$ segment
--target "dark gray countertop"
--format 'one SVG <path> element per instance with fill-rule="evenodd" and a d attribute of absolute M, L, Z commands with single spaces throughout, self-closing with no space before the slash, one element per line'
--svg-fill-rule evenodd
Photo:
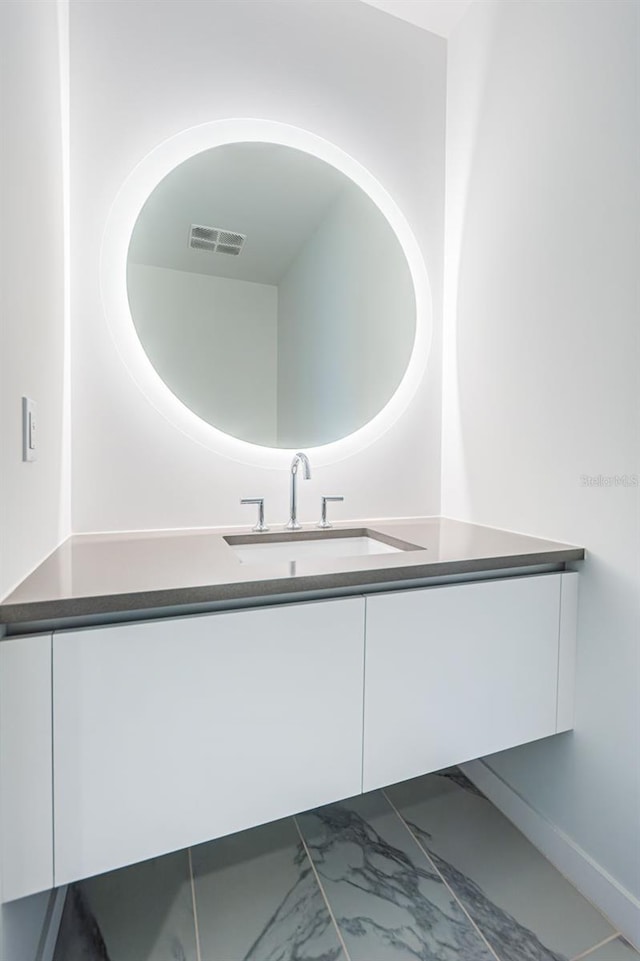
<path fill-rule="evenodd" d="M 358 521 L 335 524 L 334 531 L 362 528 L 414 545 L 415 549 L 392 553 L 354 557 L 331 557 L 262 564 L 242 564 L 223 536 L 248 534 L 247 528 L 210 529 L 73 535 L 0 603 L 0 623 L 11 627 L 85 617 L 88 623 L 97 616 L 153 611 L 156 616 L 170 608 L 172 614 L 227 602 L 249 601 L 317 592 L 354 590 L 374 585 L 543 565 L 559 565 L 584 558 L 583 548 L 439 517 L 409 519 Z M 305 537 L 316 529 L 307 524 L 296 537 Z"/>

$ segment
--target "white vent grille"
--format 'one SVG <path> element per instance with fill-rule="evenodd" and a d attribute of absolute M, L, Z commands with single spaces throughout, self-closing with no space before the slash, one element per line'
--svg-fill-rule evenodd
<path fill-rule="evenodd" d="M 189 236 L 189 246 L 194 249 L 204 250 L 214 253 L 222 253 L 232 255 L 237 255 L 242 251 L 247 235 L 218 228 L 196 225 L 191 225 Z"/>

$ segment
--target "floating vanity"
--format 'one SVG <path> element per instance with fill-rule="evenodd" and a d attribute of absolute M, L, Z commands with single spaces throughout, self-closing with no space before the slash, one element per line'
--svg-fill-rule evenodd
<path fill-rule="evenodd" d="M 300 449 L 291 463 L 288 531 L 266 532 L 264 497 L 242 498 L 258 510 L 257 534 L 237 529 L 76 536 L 69 539 L 0 604 L 0 847 L 3 901 L 15 899 L 571 728 L 572 717 L 577 573 L 565 567 L 583 558 L 583 549 L 439 518 L 331 524 L 326 507 L 340 495 L 321 497 L 319 526 L 298 530 L 297 481 L 311 476 L 310 460 Z M 353 158 L 314 134 L 276 123 L 238 119 L 199 125 L 170 137 L 137 163 L 114 200 L 104 234 L 100 272 L 106 319 L 123 362 L 149 402 L 188 438 L 240 463 L 276 469 L 302 444 L 324 467 L 364 449 L 387 434 L 413 400 L 427 368 L 431 327 L 431 291 L 420 248 L 402 212 L 382 185 Z"/>
<path fill-rule="evenodd" d="M 7 901 L 572 728 L 577 573 L 565 568 L 585 555 L 579 548 L 439 518 L 337 525 L 332 531 L 253 536 L 233 530 L 72 537 L 0 605 L 5 637 L 0 643 L 3 898 Z M 257 547 L 270 556 L 256 559 Z"/>

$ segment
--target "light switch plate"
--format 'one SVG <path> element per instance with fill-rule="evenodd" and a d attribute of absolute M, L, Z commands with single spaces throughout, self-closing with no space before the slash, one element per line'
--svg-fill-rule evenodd
<path fill-rule="evenodd" d="M 26 397 L 22 397 L 22 427 L 23 449 L 23 461 L 30 462 L 37 460 L 37 404 L 32 400 Z"/>

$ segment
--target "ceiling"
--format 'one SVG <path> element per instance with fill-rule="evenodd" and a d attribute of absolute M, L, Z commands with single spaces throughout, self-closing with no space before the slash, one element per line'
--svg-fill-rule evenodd
<path fill-rule="evenodd" d="M 470 5 L 473 0 L 362 0 L 370 5 L 390 14 L 443 37 L 447 39 Z"/>
<path fill-rule="evenodd" d="M 237 143 L 217 147 L 197 154 L 172 171 L 154 190 L 142 210 L 134 229 L 129 250 L 130 262 L 267 284 L 277 284 L 306 240 L 316 229 L 339 194 L 346 189 L 357 189 L 342 173 L 323 161 L 301 151 L 269 143 Z M 246 234 L 245 244 L 240 256 L 230 256 L 191 248 L 188 243 L 191 224 Z"/>

